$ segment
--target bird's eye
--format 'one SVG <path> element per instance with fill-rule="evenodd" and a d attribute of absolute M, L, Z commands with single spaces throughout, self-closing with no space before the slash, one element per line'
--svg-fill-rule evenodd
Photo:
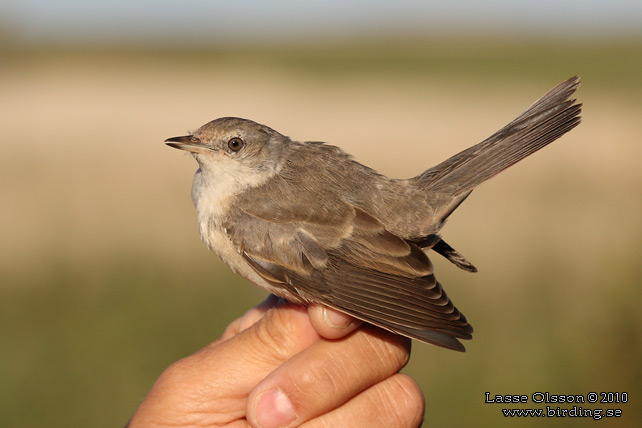
<path fill-rule="evenodd" d="M 200 143 L 200 139 L 198 137 L 192 136 L 190 139 L 191 143 L 197 144 Z"/>
<path fill-rule="evenodd" d="M 228 141 L 228 147 L 231 151 L 236 152 L 237 152 L 243 148 L 245 144 L 243 140 L 240 138 L 233 138 Z"/>

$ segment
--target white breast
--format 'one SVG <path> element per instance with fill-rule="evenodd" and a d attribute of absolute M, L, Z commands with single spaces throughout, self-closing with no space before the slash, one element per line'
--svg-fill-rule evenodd
<path fill-rule="evenodd" d="M 202 240 L 207 246 L 214 253 L 228 266 L 236 273 L 258 286 L 274 294 L 296 301 L 289 293 L 284 293 L 285 290 L 272 286 L 256 273 L 234 246 L 222 224 L 228 209 L 238 191 L 242 191 L 237 181 L 232 180 L 227 176 L 210 177 L 199 169 L 194 176 L 192 190 L 192 199 L 197 211 L 200 235 Z"/>
<path fill-rule="evenodd" d="M 192 199 L 196 209 L 201 239 L 208 247 L 213 252 L 234 270 L 238 273 L 238 263 L 229 264 L 232 260 L 243 259 L 234 248 L 222 225 L 226 213 L 238 187 L 228 175 L 220 174 L 213 176 L 198 169 L 194 176 L 192 188 Z"/>

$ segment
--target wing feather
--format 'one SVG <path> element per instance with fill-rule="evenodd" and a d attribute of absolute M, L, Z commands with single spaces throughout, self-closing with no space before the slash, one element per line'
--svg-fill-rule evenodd
<path fill-rule="evenodd" d="M 465 350 L 457 339 L 471 339 L 472 328 L 464 316 L 459 312 L 434 276 L 432 263 L 418 244 L 397 236 L 390 232 L 372 215 L 345 201 L 333 218 L 331 212 L 313 222 L 308 219 L 299 219 L 292 212 L 291 221 L 275 223 L 258 215 L 248 207 L 225 228 L 251 267 L 268 282 L 293 292 L 306 301 L 325 304 L 380 327 L 415 339 L 458 350 Z M 246 236 L 252 236 L 254 241 L 247 241 Z"/>

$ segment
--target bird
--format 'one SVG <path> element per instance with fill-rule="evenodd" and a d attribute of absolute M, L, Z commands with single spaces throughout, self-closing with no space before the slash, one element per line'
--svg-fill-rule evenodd
<path fill-rule="evenodd" d="M 433 265 L 429 257 L 438 254 L 465 271 L 476 272 L 476 267 L 441 238 L 440 230 L 449 216 L 470 194 L 475 187 L 559 138 L 579 124 L 582 105 L 572 98 L 580 83 L 579 76 L 574 76 L 553 88 L 512 121 L 483 141 L 408 179 L 389 178 L 356 161 L 339 147 L 316 141 L 295 141 L 267 126 L 244 118 L 224 117 L 209 122 L 188 135 L 166 139 L 167 145 L 190 153 L 198 163 L 192 186 L 191 196 L 196 209 L 200 235 L 207 247 L 235 272 L 268 292 L 298 304 L 322 304 L 399 335 L 457 351 L 466 351 L 460 339 L 472 339 L 473 327 L 454 305 L 435 276 Z"/>

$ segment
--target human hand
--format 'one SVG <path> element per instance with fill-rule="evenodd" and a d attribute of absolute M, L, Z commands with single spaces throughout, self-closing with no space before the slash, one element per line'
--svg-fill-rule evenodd
<path fill-rule="evenodd" d="M 316 305 L 308 308 L 271 296 L 265 301 L 229 325 L 221 338 L 192 355 L 173 363 L 161 375 L 128 424 L 128 428 L 151 427 L 299 427 L 415 427 L 421 425 L 424 409 L 423 395 L 413 379 L 397 372 L 409 361 L 410 340 L 368 325 L 358 328 L 361 323 L 339 312 Z"/>

